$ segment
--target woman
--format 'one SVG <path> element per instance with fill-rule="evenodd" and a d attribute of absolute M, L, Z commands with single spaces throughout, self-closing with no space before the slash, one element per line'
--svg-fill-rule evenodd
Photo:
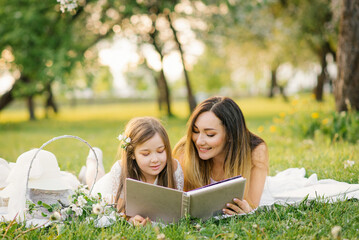
<path fill-rule="evenodd" d="M 247 213 L 258 207 L 264 187 L 266 177 L 268 173 L 268 151 L 267 146 L 261 138 L 255 135 L 248 130 L 242 112 L 239 107 L 232 99 L 225 97 L 211 97 L 198 105 L 192 114 L 187 124 L 188 126 L 187 135 L 175 146 L 173 155 L 180 160 L 184 168 L 184 190 L 186 191 L 235 176 L 241 175 L 247 179 L 247 183 L 244 198 L 244 200 L 234 199 L 232 203 L 226 204 L 227 208 L 222 210 L 226 214 L 231 214 Z"/>

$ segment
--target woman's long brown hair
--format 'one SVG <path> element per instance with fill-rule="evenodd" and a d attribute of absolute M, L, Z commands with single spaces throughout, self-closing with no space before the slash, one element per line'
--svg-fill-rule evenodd
<path fill-rule="evenodd" d="M 224 162 L 224 168 L 225 178 L 241 175 L 247 179 L 247 186 L 249 186 L 250 176 L 252 165 L 251 153 L 254 148 L 264 141 L 259 137 L 250 132 L 247 128 L 243 114 L 240 108 L 232 99 L 225 97 L 211 97 L 198 105 L 192 114 L 187 124 L 187 135 L 185 144 L 183 143 L 184 139 L 182 139 L 175 148 L 174 154 L 184 154 L 184 190 L 187 191 L 209 184 L 210 182 L 211 169 L 213 164 L 212 160 L 207 160 L 205 161 L 200 159 L 194 142 L 192 140 L 193 127 L 199 115 L 205 112 L 211 111 L 216 115 L 223 125 L 226 132 L 226 156 Z M 245 198 L 248 191 L 247 187 L 245 194 Z"/>

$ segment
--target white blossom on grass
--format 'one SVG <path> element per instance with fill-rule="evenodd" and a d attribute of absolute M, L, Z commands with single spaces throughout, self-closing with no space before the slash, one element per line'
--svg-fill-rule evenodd
<path fill-rule="evenodd" d="M 98 215 L 103 213 L 104 210 L 102 206 L 100 205 L 102 204 L 95 204 L 93 205 L 93 209 L 92 209 L 94 214 Z"/>
<path fill-rule="evenodd" d="M 71 209 L 67 208 L 64 208 L 60 210 L 61 216 L 63 221 L 67 219 L 69 215 L 69 210 Z"/>
<path fill-rule="evenodd" d="M 344 162 L 344 169 L 349 168 L 347 167 L 352 167 L 355 163 L 355 162 L 351 160 L 347 160 L 345 161 Z"/>
<path fill-rule="evenodd" d="M 72 210 L 73 211 L 74 211 L 76 216 L 81 216 L 83 213 L 83 209 L 79 207 L 74 204 L 71 204 L 70 206 Z"/>
<path fill-rule="evenodd" d="M 58 221 L 62 219 L 61 214 L 60 213 L 56 211 L 57 212 L 55 212 L 50 216 L 50 220 L 53 221 Z"/>
<path fill-rule="evenodd" d="M 79 196 L 77 200 L 77 204 L 79 207 L 83 207 L 87 202 L 87 201 L 82 195 L 80 196 Z"/>

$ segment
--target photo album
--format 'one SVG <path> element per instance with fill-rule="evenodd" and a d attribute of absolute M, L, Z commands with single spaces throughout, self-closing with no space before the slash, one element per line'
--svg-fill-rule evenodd
<path fill-rule="evenodd" d="M 206 220 L 211 217 L 218 216 L 223 214 L 222 209 L 229 203 L 233 202 L 233 198 L 243 199 L 245 187 L 246 179 L 240 176 L 238 176 L 211 184 L 186 192 L 143 182 L 129 178 L 126 179 L 125 197 L 126 205 L 126 215 L 131 216 L 140 215 L 143 217 L 148 217 L 153 221 L 159 221 L 165 223 L 172 223 L 177 221 L 188 214 L 192 217 Z"/>

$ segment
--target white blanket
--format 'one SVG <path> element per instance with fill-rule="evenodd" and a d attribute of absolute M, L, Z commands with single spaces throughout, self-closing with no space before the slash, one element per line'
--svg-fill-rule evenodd
<path fill-rule="evenodd" d="M 330 179 L 318 180 L 317 174 L 312 174 L 309 178 L 305 178 L 305 168 L 290 168 L 280 172 L 274 176 L 268 176 L 265 184 L 264 189 L 260 203 L 260 206 L 267 206 L 275 203 L 280 204 L 294 204 L 300 202 L 306 197 L 310 200 L 318 198 L 319 199 L 331 201 L 342 200 L 346 198 L 355 198 L 359 199 L 359 184 L 349 184 L 344 182 L 340 182 Z"/>

